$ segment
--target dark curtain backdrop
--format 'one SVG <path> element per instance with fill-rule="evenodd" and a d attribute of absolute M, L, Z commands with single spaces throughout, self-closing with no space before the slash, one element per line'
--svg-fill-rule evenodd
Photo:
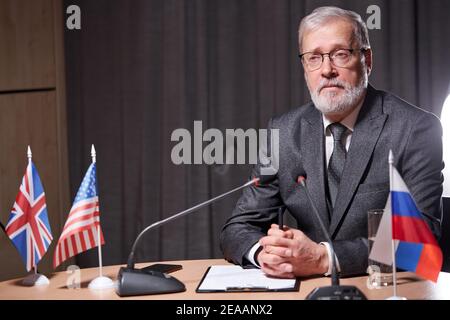
<path fill-rule="evenodd" d="M 370 79 L 375 87 L 392 91 L 407 100 L 439 115 L 450 83 L 450 18 L 450 1 L 386 1 L 369 0 L 333 1 L 265 0 L 133 0 L 85 0 L 69 0 L 65 5 L 76 4 L 81 8 L 81 30 L 65 31 L 71 194 L 72 200 L 90 162 L 90 145 L 96 145 L 101 216 L 106 244 L 103 251 L 105 265 L 125 262 L 134 238 L 145 226 L 239 185 L 247 180 L 250 165 L 174 165 L 171 160 L 171 150 L 176 143 L 171 141 L 171 133 L 178 128 L 185 128 L 193 132 L 193 120 L 203 120 L 203 129 L 218 128 L 223 132 L 227 128 L 264 128 L 269 118 L 306 103 L 309 99 L 300 63 L 297 57 L 297 30 L 300 19 L 315 8 L 324 5 L 336 5 L 356 11 L 367 21 L 367 6 L 375 4 L 381 8 L 381 30 L 370 30 L 371 43 L 374 51 L 374 69 Z M 143 239 L 138 252 L 139 261 L 212 258 L 220 257 L 219 234 L 239 195 L 234 195 L 195 214 L 178 220 L 150 233 Z M 82 266 L 97 265 L 97 251 L 92 250 L 78 256 L 77 263 Z"/>

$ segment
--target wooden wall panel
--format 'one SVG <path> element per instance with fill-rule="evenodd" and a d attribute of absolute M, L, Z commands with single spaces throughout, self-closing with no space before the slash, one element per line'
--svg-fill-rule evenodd
<path fill-rule="evenodd" d="M 8 91 L 32 89 L 47 88 L 55 88 L 55 61 L 54 38 L 54 12 L 52 0 L 0 0 L 0 91 Z"/>

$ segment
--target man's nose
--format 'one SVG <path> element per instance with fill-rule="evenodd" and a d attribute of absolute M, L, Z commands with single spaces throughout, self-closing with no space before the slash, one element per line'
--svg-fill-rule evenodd
<path fill-rule="evenodd" d="M 322 76 L 328 78 L 330 78 L 336 76 L 337 71 L 332 63 L 331 59 L 329 55 L 327 55 L 323 57 L 323 61 L 321 69 Z"/>

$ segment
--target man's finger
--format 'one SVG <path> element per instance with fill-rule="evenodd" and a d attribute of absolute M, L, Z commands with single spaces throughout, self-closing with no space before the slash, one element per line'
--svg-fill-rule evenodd
<path fill-rule="evenodd" d="M 282 263 L 278 265 L 278 269 L 283 271 L 287 273 L 292 273 L 293 271 L 293 265 L 290 263 Z"/>
<path fill-rule="evenodd" d="M 274 228 L 270 228 L 268 231 L 268 235 L 270 236 L 274 236 L 281 237 L 289 239 L 293 239 L 293 233 L 290 231 L 287 232 L 279 229 L 280 228 L 276 227 Z"/>
<path fill-rule="evenodd" d="M 283 258 L 277 255 L 264 252 L 261 252 L 260 254 L 259 261 L 261 261 L 263 263 L 273 265 L 284 263 L 286 262 L 286 259 Z"/>
<path fill-rule="evenodd" d="M 289 258 L 292 257 L 292 250 L 288 248 L 275 246 L 267 245 L 263 247 L 264 252 L 280 256 L 281 257 Z"/>
<path fill-rule="evenodd" d="M 293 229 L 285 225 L 283 225 L 283 229 L 282 230 L 280 229 L 278 224 L 272 224 L 270 229 L 268 231 L 268 235 L 279 235 L 285 238 L 292 239 L 294 238 L 294 234 Z"/>
<path fill-rule="evenodd" d="M 273 277 L 282 278 L 295 278 L 295 275 L 292 273 L 282 271 L 277 268 L 273 268 L 275 267 L 268 265 L 264 264 L 261 266 L 261 270 L 266 274 Z"/>
<path fill-rule="evenodd" d="M 291 239 L 282 238 L 282 237 L 269 236 L 265 236 L 259 240 L 259 244 L 262 246 L 270 245 L 275 246 L 289 247 L 293 245 L 293 243 Z"/>
<path fill-rule="evenodd" d="M 285 237 L 284 231 L 279 229 L 278 227 L 273 227 L 268 230 L 268 235 L 270 236 L 274 236 Z"/>

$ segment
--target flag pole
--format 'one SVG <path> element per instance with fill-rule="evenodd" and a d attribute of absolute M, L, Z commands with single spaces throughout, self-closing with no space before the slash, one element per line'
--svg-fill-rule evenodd
<path fill-rule="evenodd" d="M 398 296 L 397 293 L 397 288 L 396 265 L 395 248 L 394 231 L 394 227 L 393 218 L 392 218 L 394 213 L 392 209 L 393 204 L 394 200 L 392 196 L 393 184 L 393 177 L 394 175 L 393 170 L 394 158 L 392 150 L 389 150 L 389 156 L 388 160 L 389 164 L 390 189 L 391 199 L 391 223 L 392 237 L 391 241 L 392 247 L 392 261 L 393 283 L 393 296 L 389 297 L 388 300 L 406 300 L 406 298 Z"/>
<path fill-rule="evenodd" d="M 32 161 L 32 152 L 30 146 L 31 145 L 28 145 L 27 150 L 27 156 L 28 162 L 28 166 L 30 166 Z M 37 266 L 33 266 L 34 272 L 35 277 L 37 277 Z"/>
<path fill-rule="evenodd" d="M 393 294 L 395 298 L 397 295 L 397 288 L 396 269 L 395 248 L 394 237 L 393 239 L 394 229 L 393 231 L 394 226 L 391 219 L 392 235 L 391 243 L 392 245 L 392 258 L 393 264 L 392 262 L 393 274 Z M 394 162 L 392 150 L 390 150 L 389 153 L 389 166 L 390 186 L 390 192 L 392 192 L 393 188 L 393 162 Z M 393 202 L 391 200 L 391 208 Z"/>
<path fill-rule="evenodd" d="M 114 283 L 110 278 L 106 277 L 103 276 L 102 265 L 102 252 L 101 245 L 100 220 L 100 216 L 98 216 L 97 237 L 97 242 L 99 265 L 99 277 L 96 278 L 89 283 L 88 287 L 91 289 L 106 289 L 114 287 Z M 92 165 L 96 163 L 96 153 L 94 145 L 92 143 L 91 148 Z M 96 171 L 95 174 L 96 176 Z M 96 185 L 97 187 L 97 182 Z M 98 193 L 97 196 L 98 198 Z"/>
<path fill-rule="evenodd" d="M 28 161 L 29 165 L 32 160 L 32 154 L 30 146 L 28 144 L 27 153 L 27 154 Z"/>
<path fill-rule="evenodd" d="M 97 245 L 98 250 L 99 268 L 99 276 L 101 277 L 103 276 L 102 267 L 102 258 L 101 245 L 100 226 L 100 216 L 98 216 L 99 221 L 97 222 L 99 223 L 97 227 L 97 239 L 98 247 Z M 96 151 L 94 146 L 92 143 L 91 147 L 91 151 L 92 163 L 95 164 L 96 162 Z"/>

